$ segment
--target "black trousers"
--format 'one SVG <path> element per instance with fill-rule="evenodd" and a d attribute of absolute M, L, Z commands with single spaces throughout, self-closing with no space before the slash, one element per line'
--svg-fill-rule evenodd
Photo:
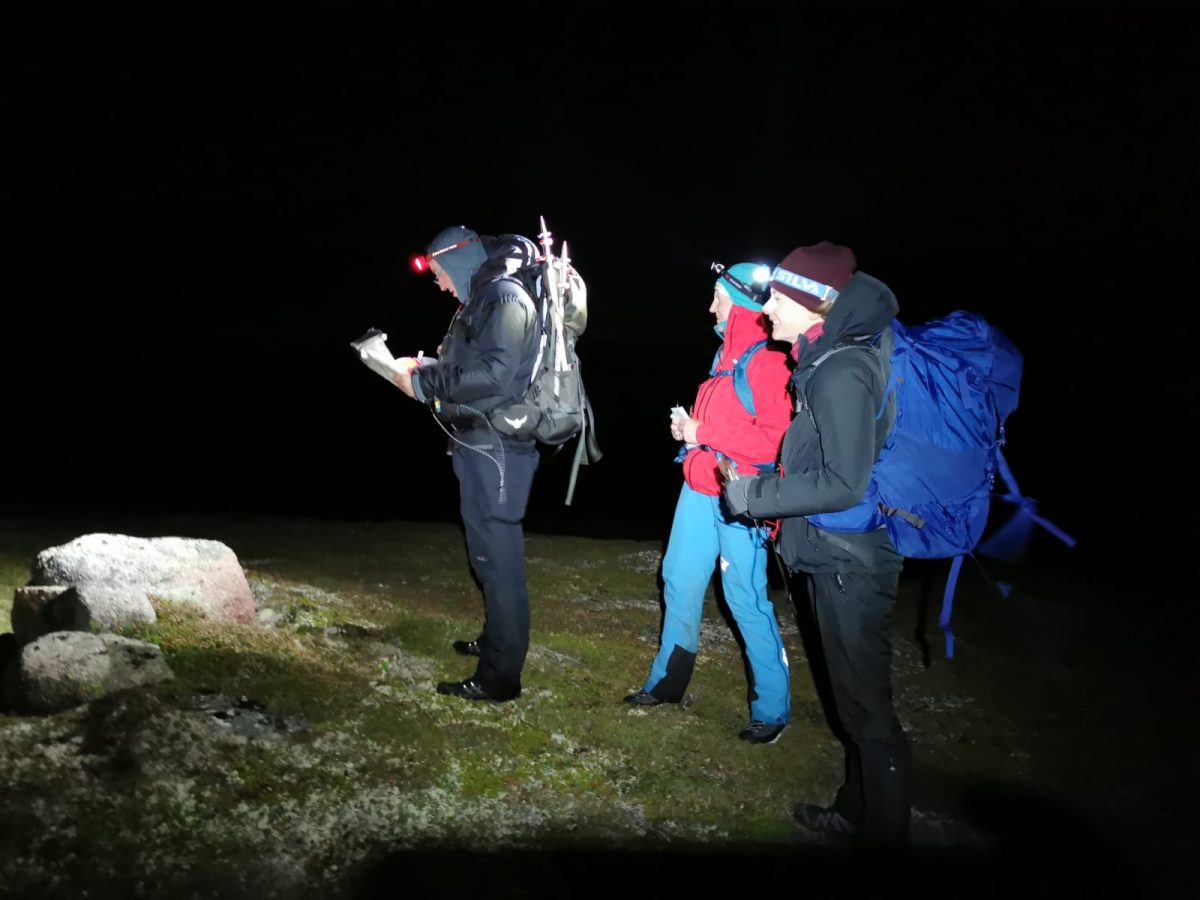
<path fill-rule="evenodd" d="M 838 720 L 846 753 L 846 775 L 833 806 L 839 813 L 859 825 L 867 842 L 899 846 L 907 842 L 911 801 L 911 765 L 908 741 L 894 710 L 891 680 L 891 617 L 900 579 L 898 573 L 809 573 L 807 579 Z"/>
<path fill-rule="evenodd" d="M 530 622 L 522 523 L 539 458 L 536 447 L 530 442 L 519 442 L 491 434 L 466 441 L 485 451 L 487 455 L 456 444 L 451 458 L 460 487 L 460 509 L 472 569 L 484 593 L 485 619 L 480 639 L 482 653 L 474 677 L 492 695 L 507 696 L 521 691 L 521 674 L 528 650 Z"/>

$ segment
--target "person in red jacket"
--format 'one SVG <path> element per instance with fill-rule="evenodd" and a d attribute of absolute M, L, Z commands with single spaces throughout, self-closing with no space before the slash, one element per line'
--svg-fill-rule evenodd
<path fill-rule="evenodd" d="M 767 536 L 751 519 L 728 517 L 722 509 L 719 463 L 727 459 L 742 473 L 753 474 L 773 468 L 793 411 L 788 386 L 791 374 L 786 353 L 767 344 L 769 332 L 760 309 L 766 294 L 754 285 L 755 270 L 770 271 L 745 262 L 720 271 L 709 311 L 715 315 L 722 342 L 708 379 L 700 385 L 691 414 L 676 415 L 671 424 L 672 436 L 686 444 L 682 455 L 684 479 L 663 564 L 665 613 L 660 648 L 643 688 L 627 696 L 625 702 L 646 707 L 681 700 L 690 681 L 698 648 L 704 596 L 718 562 L 725 599 L 743 637 L 750 666 L 750 720 L 738 737 L 754 743 L 772 743 L 782 733 L 790 714 L 789 669 L 773 607 L 767 595 Z"/>

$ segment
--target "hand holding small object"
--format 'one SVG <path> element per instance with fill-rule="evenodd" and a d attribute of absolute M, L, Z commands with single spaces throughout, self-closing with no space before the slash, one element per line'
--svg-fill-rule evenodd
<path fill-rule="evenodd" d="M 697 420 L 691 418 L 687 410 L 677 405 L 671 409 L 671 434 L 673 438 L 684 442 L 689 449 L 698 445 L 697 436 L 697 431 L 701 423 Z"/>
<path fill-rule="evenodd" d="M 681 439 L 686 443 L 690 445 L 694 445 L 698 444 L 698 429 L 702 424 L 699 420 L 692 418 L 688 418 L 678 422 L 681 433 Z"/>
<path fill-rule="evenodd" d="M 681 424 L 688 416 L 687 411 L 677 404 L 671 410 L 670 414 L 671 418 L 670 431 L 672 437 L 676 440 L 682 441 L 683 437 L 681 429 Z"/>

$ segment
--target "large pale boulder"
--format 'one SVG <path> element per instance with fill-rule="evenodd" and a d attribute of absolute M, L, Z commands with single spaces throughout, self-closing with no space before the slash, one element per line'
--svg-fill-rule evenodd
<path fill-rule="evenodd" d="M 72 708 L 121 690 L 155 684 L 174 677 L 156 645 L 108 634 L 59 631 L 39 638 L 23 647 L 4 673 L 4 704 L 6 708 L 27 713 L 50 713 Z"/>
<path fill-rule="evenodd" d="M 60 630 L 108 631 L 122 626 L 155 621 L 149 597 L 196 606 L 213 620 L 249 624 L 255 617 L 255 600 L 235 553 L 226 544 L 211 540 L 173 537 L 144 538 L 100 533 L 81 536 L 63 545 L 42 550 L 37 556 L 29 585 L 15 592 L 12 616 L 13 628 L 21 644 L 31 641 L 44 634 Z"/>

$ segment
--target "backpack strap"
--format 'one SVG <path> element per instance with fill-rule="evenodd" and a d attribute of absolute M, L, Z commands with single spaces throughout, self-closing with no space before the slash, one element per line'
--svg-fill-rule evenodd
<path fill-rule="evenodd" d="M 751 417 L 757 417 L 752 388 L 749 381 L 747 370 L 751 358 L 767 344 L 767 340 L 763 339 L 748 347 L 735 363 L 733 374 L 733 380 L 735 391 L 741 403 Z"/>
<path fill-rule="evenodd" d="M 764 463 L 753 463 L 758 475 L 773 474 L 778 471 L 778 465 L 774 462 L 768 462 Z M 738 470 L 738 465 L 736 460 L 718 450 L 712 450 L 718 462 L 727 460 L 735 470 Z M 686 456 L 687 451 L 681 448 L 680 454 L 676 458 L 675 462 L 681 462 Z"/>
<path fill-rule="evenodd" d="M 1016 506 L 1015 514 L 988 538 L 980 543 L 977 549 L 981 554 L 1012 563 L 1019 561 L 1025 555 L 1034 525 L 1039 525 L 1069 547 L 1076 546 L 1076 540 L 1056 525 L 1039 514 L 1036 500 L 1023 496 L 1001 450 L 997 446 L 996 461 L 998 472 L 1008 489 L 1009 493 L 994 495 L 998 499 Z M 1001 426 L 1001 443 L 1003 443 L 1003 427 Z"/>
<path fill-rule="evenodd" d="M 764 338 L 748 347 L 735 362 L 734 368 L 719 370 L 716 367 L 720 359 L 721 350 L 718 349 L 709 372 L 709 377 L 726 376 L 732 376 L 735 390 L 739 400 L 747 412 L 752 418 L 757 416 L 756 408 L 753 397 L 753 391 L 749 381 L 747 369 L 751 358 L 760 350 L 767 345 L 768 341 Z"/>
<path fill-rule="evenodd" d="M 853 339 L 833 346 L 820 355 L 808 368 L 809 373 L 805 378 L 805 385 L 812 371 L 833 355 L 846 349 L 861 348 L 872 353 L 881 365 L 881 375 L 886 375 L 886 383 L 880 407 L 877 411 L 876 418 L 881 418 L 886 410 L 889 399 L 896 387 L 897 378 L 894 365 L 884 370 L 884 360 L 890 361 L 894 347 L 894 334 L 892 328 L 889 326 L 877 335 Z"/>
<path fill-rule="evenodd" d="M 887 368 L 887 379 L 883 393 L 880 407 L 877 412 L 876 419 L 880 418 L 884 415 L 890 398 L 896 389 L 898 378 L 896 368 L 891 362 L 894 349 L 894 329 L 889 325 L 883 329 L 879 336 L 878 356 L 882 367 L 886 360 Z"/>
<path fill-rule="evenodd" d="M 1000 593 L 1002 597 L 1007 598 L 1011 591 L 1011 585 L 1001 582 L 994 582 L 974 552 L 962 553 L 952 558 L 951 565 L 943 595 L 942 609 L 939 618 L 939 627 L 943 630 L 945 641 L 945 654 L 948 659 L 953 659 L 955 639 L 951 625 L 951 617 L 955 592 L 964 559 L 968 557 L 974 562 L 985 582 Z"/>
<path fill-rule="evenodd" d="M 720 361 L 721 349 L 717 351 L 709 372 L 709 377 L 731 376 L 738 399 L 751 417 L 756 417 L 757 413 L 753 398 L 753 391 L 749 381 L 747 371 L 750 360 L 757 352 L 767 345 L 768 341 L 763 339 L 748 347 L 735 362 L 734 367 L 730 369 L 718 370 L 716 367 Z M 774 462 L 755 464 L 759 474 L 771 474 L 777 469 Z M 685 445 L 681 445 L 674 462 L 679 463 L 686 458 L 688 451 Z M 718 459 L 727 458 L 717 450 Z"/>
<path fill-rule="evenodd" d="M 870 565 L 871 561 L 866 552 L 835 533 L 827 531 L 818 527 L 816 530 L 819 536 L 826 541 L 844 552 L 863 565 Z"/>
<path fill-rule="evenodd" d="M 961 553 L 953 558 L 943 596 L 942 609 L 939 618 L 939 625 L 943 631 L 945 639 L 945 654 L 948 659 L 952 659 L 954 655 L 954 636 L 950 624 L 954 595 L 964 557 Z"/>

